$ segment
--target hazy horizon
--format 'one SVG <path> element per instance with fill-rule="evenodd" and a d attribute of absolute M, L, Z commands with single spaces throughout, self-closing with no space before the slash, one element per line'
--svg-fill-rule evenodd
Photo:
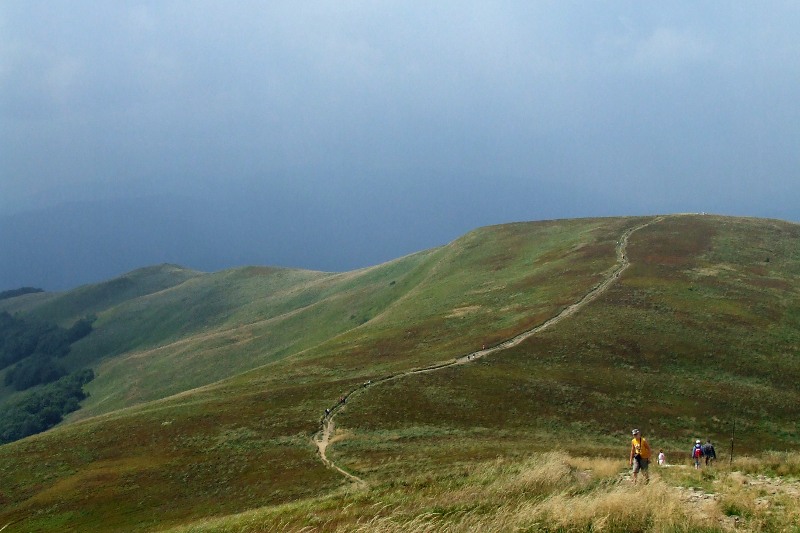
<path fill-rule="evenodd" d="M 9 0 L 0 4 L 0 209 L 0 289 L 24 285 L 64 288 L 165 261 L 203 270 L 250 264 L 338 270 L 367 266 L 447 242 L 477 227 L 511 221 L 684 212 L 703 212 L 799 221 L 800 109 L 796 104 L 800 85 L 800 4 L 782 0 L 763 5 L 680 2 L 652 6 L 634 2 L 440 2 L 433 4 L 398 2 L 280 2 L 32 1 Z"/>

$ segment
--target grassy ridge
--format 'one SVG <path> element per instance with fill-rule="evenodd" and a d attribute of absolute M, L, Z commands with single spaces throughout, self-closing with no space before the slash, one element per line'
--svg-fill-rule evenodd
<path fill-rule="evenodd" d="M 357 372 L 362 376 L 372 377 L 412 366 L 423 366 L 496 344 L 543 321 L 578 299 L 602 278 L 603 273 L 614 264 L 614 245 L 625 225 L 635 221 L 585 220 L 511 225 L 482 229 L 468 235 L 437 252 L 437 264 L 409 295 L 399 300 L 384 313 L 360 328 L 350 331 L 324 346 L 321 355 L 326 365 L 335 365 L 338 372 Z M 312 355 L 296 364 L 317 364 L 318 360 Z M 342 354 L 334 359 L 326 355 L 330 351 Z"/>
<path fill-rule="evenodd" d="M 64 326 L 68 326 L 79 318 L 100 313 L 120 303 L 142 296 L 170 288 L 200 275 L 200 273 L 175 265 L 164 264 L 139 269 L 105 282 L 83 286 L 68 292 L 51 295 L 43 295 L 43 303 L 29 310 L 30 314 L 38 318 Z"/>
<path fill-rule="evenodd" d="M 721 410 L 732 404 L 753 422 L 740 422 L 742 445 L 797 448 L 797 434 L 797 307 L 800 257 L 796 226 L 774 222 L 704 217 L 672 217 L 633 234 L 628 251 L 632 264 L 617 284 L 582 311 L 513 349 L 467 365 L 389 382 L 363 391 L 335 418 L 340 430 L 327 454 L 377 487 L 362 498 L 336 500 L 342 478 L 321 465 L 310 442 L 323 409 L 366 380 L 449 359 L 511 337 L 558 313 L 592 288 L 615 263 L 614 247 L 623 231 L 647 219 L 595 219 L 507 225 L 478 230 L 448 245 L 371 269 L 344 274 L 244 269 L 194 277 L 170 288 L 119 303 L 101 312 L 94 346 L 127 347 L 101 363 L 86 413 L 107 413 L 0 448 L 0 472 L 9 482 L 0 491 L 0 524 L 17 519 L 25 532 L 63 529 L 154 530 L 261 509 L 240 516 L 298 525 L 303 508 L 352 504 L 353 516 L 341 526 L 346 529 L 381 501 L 396 502 L 401 493 L 438 494 L 472 468 L 496 459 L 525 461 L 533 450 L 564 450 L 580 454 L 624 455 L 630 426 L 636 424 L 677 458 L 689 435 L 719 437 L 725 420 Z M 420 501 L 413 498 L 398 523 L 417 518 Z M 698 394 L 710 391 L 721 412 L 710 412 Z M 92 359 L 89 339 L 72 357 Z M 429 482 L 417 482 L 420 468 Z"/>
<path fill-rule="evenodd" d="M 711 217 L 674 217 L 646 228 L 632 237 L 628 252 L 632 266 L 608 292 L 573 317 L 513 349 L 470 365 L 390 383 L 369 392 L 369 397 L 349 407 L 336 421 L 349 438 L 328 452 L 342 464 L 371 477 L 407 475 L 407 468 L 447 469 L 450 461 L 464 460 L 464 440 L 482 441 L 476 429 L 489 436 L 501 435 L 499 447 L 511 453 L 560 447 L 582 454 L 588 449 L 607 454 L 611 443 L 623 448 L 632 426 L 641 427 L 656 445 L 682 456 L 696 437 L 726 442 L 736 419 L 737 446 L 746 450 L 795 449 L 800 441 L 800 388 L 800 329 L 796 310 L 800 301 L 800 233 L 796 225 L 740 219 L 719 219 Z M 467 442 L 467 448 L 485 448 L 490 444 Z"/>
<path fill-rule="evenodd" d="M 220 380 L 306 350 L 361 324 L 367 316 L 387 306 L 403 287 L 405 279 L 424 266 L 428 254 L 422 253 L 378 267 L 347 274 L 327 274 L 315 272 L 251 268 L 225 272 L 193 280 L 163 293 L 134 300 L 101 317 L 98 328 L 103 332 L 79 346 L 76 353 L 107 353 L 117 346 L 130 346 L 123 356 L 104 361 L 98 368 L 98 377 L 88 389 L 92 396 L 79 416 L 86 416 L 160 398 Z"/>

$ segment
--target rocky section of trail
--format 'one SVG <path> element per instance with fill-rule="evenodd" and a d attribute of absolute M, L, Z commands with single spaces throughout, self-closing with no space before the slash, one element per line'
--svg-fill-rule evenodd
<path fill-rule="evenodd" d="M 675 487 L 682 502 L 689 507 L 696 516 L 705 517 L 711 520 L 715 516 L 720 528 L 726 531 L 750 531 L 746 518 L 741 517 L 733 511 L 720 514 L 720 506 L 725 506 L 726 494 L 727 498 L 731 498 L 731 488 L 715 488 L 723 483 L 739 485 L 744 492 L 750 494 L 749 498 L 743 498 L 744 502 L 752 498 L 752 503 L 757 512 L 764 512 L 768 513 L 771 506 L 775 505 L 777 500 L 787 497 L 794 502 L 800 501 L 800 481 L 776 476 L 754 475 L 734 471 L 723 475 L 723 478 L 715 480 L 712 489 L 719 492 L 708 492 L 696 487 Z"/>

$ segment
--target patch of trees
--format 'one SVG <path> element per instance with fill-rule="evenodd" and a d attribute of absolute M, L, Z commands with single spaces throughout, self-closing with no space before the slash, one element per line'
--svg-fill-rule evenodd
<path fill-rule="evenodd" d="M 95 377 L 91 368 L 69 374 L 59 360 L 69 353 L 72 344 L 91 333 L 96 317 L 89 317 L 79 320 L 69 328 L 63 328 L 45 322 L 13 316 L 6 312 L 0 312 L 0 369 L 7 368 L 3 382 L 19 392 L 41 385 L 36 389 L 12 398 L 0 408 L 0 443 L 11 442 L 46 430 L 61 422 L 65 415 L 78 409 L 80 403 L 86 396 L 82 387 Z"/>
<path fill-rule="evenodd" d="M 34 293 L 39 293 L 44 292 L 42 288 L 25 287 L 21 287 L 21 288 L 10 290 L 0 292 L 0 300 L 7 299 L 27 294 Z"/>
<path fill-rule="evenodd" d="M 37 385 L 48 383 L 58 380 L 67 373 L 65 368 L 57 361 L 52 357 L 41 354 L 37 354 L 24 359 L 9 370 L 6 374 L 4 379 L 4 383 L 11 386 L 18 391 L 22 391 Z"/>
<path fill-rule="evenodd" d="M 49 429 L 62 421 L 65 415 L 80 408 L 79 402 L 88 397 L 83 390 L 83 386 L 94 378 L 94 372 L 90 369 L 84 369 L 61 378 L 34 391 L 31 391 L 0 408 L 0 443 L 5 444 Z"/>
<path fill-rule="evenodd" d="M 26 320 L 13 316 L 6 312 L 0 312 L 0 369 L 15 365 L 5 373 L 4 382 L 19 391 L 41 384 L 49 383 L 59 379 L 67 373 L 58 360 L 68 354 L 73 343 L 91 333 L 94 316 L 79 320 L 68 330 L 46 322 Z"/>

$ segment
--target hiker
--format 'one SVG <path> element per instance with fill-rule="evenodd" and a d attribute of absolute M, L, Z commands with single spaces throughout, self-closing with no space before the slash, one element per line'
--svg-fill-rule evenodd
<path fill-rule="evenodd" d="M 658 456 L 658 462 L 659 466 L 663 466 L 666 465 L 666 461 L 665 456 L 663 449 L 660 449 Z"/>
<path fill-rule="evenodd" d="M 641 471 L 646 483 L 650 481 L 648 471 L 649 461 L 651 454 L 650 446 L 646 439 L 641 434 L 640 430 L 634 428 L 632 431 L 633 438 L 631 442 L 631 447 L 629 463 L 633 468 L 632 472 L 633 476 L 633 483 L 635 484 L 637 480 L 637 474 Z"/>
<path fill-rule="evenodd" d="M 695 469 L 701 469 L 701 464 L 700 460 L 703 456 L 703 445 L 702 447 L 701 442 L 698 438 L 695 444 L 692 449 L 691 456 L 694 459 Z"/>
<path fill-rule="evenodd" d="M 706 466 L 712 465 L 714 460 L 716 459 L 716 455 L 714 447 L 710 439 L 708 439 L 706 444 L 703 447 L 703 453 L 705 457 L 705 462 Z"/>

